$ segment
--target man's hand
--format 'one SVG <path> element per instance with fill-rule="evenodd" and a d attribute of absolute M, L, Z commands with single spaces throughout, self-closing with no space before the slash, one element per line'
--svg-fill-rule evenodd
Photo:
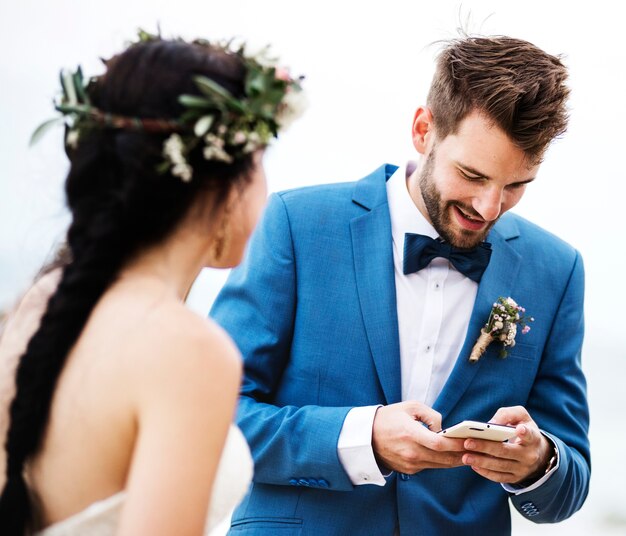
<path fill-rule="evenodd" d="M 441 415 L 429 407 L 419 402 L 408 401 L 378 408 L 374 419 L 372 437 L 372 445 L 378 464 L 389 469 L 408 474 L 412 474 L 427 468 L 449 468 L 463 465 L 464 440 L 446 438 L 435 433 L 441 429 Z"/>
<path fill-rule="evenodd" d="M 516 438 L 506 443 L 474 439 L 465 439 L 464 448 L 469 452 L 463 455 L 463 463 L 471 466 L 473 470 L 482 476 L 495 482 L 511 484 L 522 484 L 529 485 L 539 479 L 544 474 L 553 450 L 549 442 L 524 408 L 520 406 L 500 408 L 489 422 L 505 425 L 516 426 Z"/>

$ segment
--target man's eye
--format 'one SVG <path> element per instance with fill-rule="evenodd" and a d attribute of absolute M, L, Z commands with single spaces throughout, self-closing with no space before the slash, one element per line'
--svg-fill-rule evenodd
<path fill-rule="evenodd" d="M 459 171 L 461 175 L 461 176 L 467 180 L 472 181 L 478 181 L 482 179 L 482 177 L 481 176 L 477 176 L 469 175 L 466 173 L 460 170 Z"/>

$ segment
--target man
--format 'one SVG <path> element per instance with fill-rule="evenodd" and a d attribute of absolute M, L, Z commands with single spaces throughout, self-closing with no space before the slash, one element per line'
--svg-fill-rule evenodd
<path fill-rule="evenodd" d="M 453 40 L 440 54 L 426 105 L 417 109 L 413 123 L 413 143 L 421 158 L 417 169 L 406 179 L 402 170 L 386 164 L 358 182 L 305 188 L 273 195 L 243 265 L 232 272 L 211 313 L 234 337 L 244 356 L 245 373 L 237 419 L 251 446 L 256 474 L 248 496 L 232 516 L 232 534 L 357 534 L 376 535 L 505 534 L 511 532 L 508 499 L 523 516 L 535 522 L 556 522 L 571 516 L 585 502 L 590 472 L 587 402 L 580 358 L 583 330 L 583 267 L 578 251 L 510 211 L 536 176 L 548 143 L 566 129 L 567 72 L 559 60 L 524 41 L 502 37 Z M 503 344 L 494 340 L 477 363 L 467 360 L 497 298 L 510 296 L 535 318 L 530 333 L 519 333 L 505 360 L 499 356 Z M 507 443 L 445 437 L 437 431 L 466 419 L 516 426 L 516 438 Z"/>

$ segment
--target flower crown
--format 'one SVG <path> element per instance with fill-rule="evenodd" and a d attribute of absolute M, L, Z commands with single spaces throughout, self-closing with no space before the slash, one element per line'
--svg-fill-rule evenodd
<path fill-rule="evenodd" d="M 275 59 L 268 57 L 268 46 L 255 55 L 246 55 L 245 43 L 234 47 L 233 42 L 214 44 L 204 40 L 196 40 L 191 43 L 238 56 L 246 69 L 243 96 L 238 99 L 226 89 L 205 76 L 194 76 L 193 80 L 200 94 L 196 95 L 182 94 L 177 101 L 186 109 L 178 119 L 161 119 L 130 117 L 107 113 L 93 106 L 89 97 L 89 86 L 97 82 L 97 76 L 85 81 L 80 67 L 74 72 L 63 70 L 60 75 L 62 94 L 55 107 L 62 115 L 40 125 L 32 135 L 32 144 L 53 124 L 64 123 L 67 128 L 65 143 L 72 148 L 76 148 L 84 130 L 109 128 L 171 134 L 163 144 L 163 161 L 157 169 L 162 173 L 168 172 L 186 182 L 193 178 L 193 169 L 186 156 L 199 145 L 203 145 L 204 159 L 231 163 L 265 146 L 301 114 L 305 106 L 305 100 L 301 85 L 303 77 L 291 78 L 286 70 L 276 66 Z M 162 39 L 140 30 L 139 43 Z"/>

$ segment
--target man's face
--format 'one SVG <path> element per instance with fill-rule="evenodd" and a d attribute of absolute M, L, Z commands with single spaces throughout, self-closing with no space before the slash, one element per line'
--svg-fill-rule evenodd
<path fill-rule="evenodd" d="M 479 113 L 473 112 L 461 122 L 457 131 L 442 140 L 432 137 L 425 145 L 421 167 L 409 179 L 408 186 L 410 194 L 418 208 L 431 223 L 442 238 L 455 247 L 472 248 L 484 241 L 489 231 L 501 215 L 516 205 L 522 197 L 527 183 L 533 181 L 539 165 L 531 165 L 522 150 L 516 147 L 504 132 Z"/>

